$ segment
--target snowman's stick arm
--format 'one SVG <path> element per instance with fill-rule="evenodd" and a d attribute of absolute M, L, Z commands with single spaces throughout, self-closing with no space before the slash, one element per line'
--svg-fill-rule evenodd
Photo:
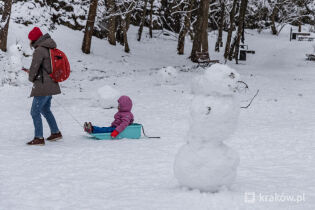
<path fill-rule="evenodd" d="M 238 81 L 236 82 L 244 84 L 246 89 L 248 89 L 250 87 L 247 85 L 248 84 L 243 81 Z"/>
<path fill-rule="evenodd" d="M 258 94 L 259 92 L 259 88 L 256 93 L 253 97 L 248 105 L 244 107 L 240 107 L 246 109 L 249 107 L 250 107 L 250 106 L 255 98 Z"/>

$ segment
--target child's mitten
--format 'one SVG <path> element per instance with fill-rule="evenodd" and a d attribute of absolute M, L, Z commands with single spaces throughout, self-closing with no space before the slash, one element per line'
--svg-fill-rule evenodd
<path fill-rule="evenodd" d="M 114 130 L 111 134 L 112 139 L 113 138 L 117 138 L 115 137 L 120 133 L 116 130 Z"/>

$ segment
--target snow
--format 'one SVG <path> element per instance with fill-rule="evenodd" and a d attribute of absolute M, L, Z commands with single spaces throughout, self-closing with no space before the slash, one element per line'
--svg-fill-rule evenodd
<path fill-rule="evenodd" d="M 48 142 L 42 147 L 29 147 L 24 144 L 33 137 L 33 129 L 32 120 L 29 114 L 32 100 L 28 98 L 32 85 L 22 86 L 4 85 L 0 87 L 0 121 L 0 209 L 11 210 L 70 209 L 169 209 L 174 210 L 193 209 L 204 210 L 208 209 L 223 210 L 227 209 L 256 210 L 311 210 L 315 209 L 314 152 L 315 147 L 314 98 L 314 62 L 305 61 L 305 53 L 312 51 L 312 42 L 289 42 L 289 34 L 284 29 L 277 38 L 268 32 L 245 31 L 246 41 L 250 48 L 256 51 L 256 55 L 248 55 L 248 60 L 237 65 L 232 62 L 227 64 L 241 74 L 242 80 L 247 82 L 250 88 L 246 95 L 241 95 L 241 103 L 247 104 L 249 99 L 258 88 L 260 92 L 250 108 L 241 110 L 237 131 L 225 143 L 239 153 L 240 159 L 236 180 L 229 189 L 223 189 L 216 193 L 205 193 L 181 188 L 174 176 L 173 170 L 174 158 L 180 147 L 184 144 L 189 126 L 189 106 L 193 97 L 189 86 L 191 79 L 203 72 L 187 59 L 192 44 L 187 39 L 185 56 L 176 55 L 176 40 L 171 37 L 163 36 L 153 39 L 144 38 L 139 44 L 136 40 L 137 28 L 131 27 L 128 35 L 131 53 L 125 54 L 121 45 L 109 46 L 108 41 L 92 38 L 92 55 L 85 55 L 80 51 L 83 33 L 60 27 L 50 35 L 56 40 L 58 47 L 68 55 L 73 71 L 69 79 L 61 84 L 63 94 L 53 97 L 52 109 L 65 139 L 58 142 Z M 81 128 L 68 113 L 70 113 L 81 122 L 90 121 L 100 124 L 111 122 L 116 110 L 92 106 L 95 99 L 93 95 L 101 86 L 115 84 L 117 90 L 133 99 L 134 104 L 133 111 L 136 121 L 143 124 L 148 135 L 161 136 L 161 139 L 151 139 L 108 141 L 95 141 L 86 135 Z M 305 194 L 305 200 L 301 202 L 279 202 L 257 201 L 253 203 L 244 203 L 244 196 L 247 192 L 265 195 L 283 194 L 295 196 Z M 28 47 L 27 34 L 33 26 L 27 27 L 10 22 L 8 47 L 20 40 L 24 50 Z M 177 85 L 155 86 L 157 71 L 166 66 L 172 66 L 179 70 Z M 209 39 L 211 59 L 222 59 L 222 53 L 213 53 L 216 34 L 210 33 Z M 31 58 L 23 59 L 23 65 L 28 68 Z M 44 122 L 44 135 L 49 135 L 48 125 Z M 1 53 L 1 67 L 3 60 L 9 54 Z"/>
<path fill-rule="evenodd" d="M 164 67 L 159 70 L 157 76 L 158 84 L 167 85 L 172 85 L 176 84 L 176 79 L 178 74 L 177 69 L 171 66 L 167 66 L 169 67 Z"/>

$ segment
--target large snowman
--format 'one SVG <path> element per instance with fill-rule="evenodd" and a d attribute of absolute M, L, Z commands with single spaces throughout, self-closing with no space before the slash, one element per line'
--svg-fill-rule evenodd
<path fill-rule="evenodd" d="M 191 104 L 190 113 L 190 128 L 187 137 L 187 143 L 181 147 L 175 159 L 174 170 L 175 176 L 181 185 L 193 189 L 198 189 L 202 191 L 215 192 L 219 190 L 224 186 L 229 186 L 234 180 L 236 176 L 236 170 L 239 163 L 239 157 L 236 152 L 222 142 L 229 138 L 236 128 L 240 110 L 240 106 L 237 88 L 239 79 L 239 75 L 236 71 L 225 65 L 215 64 L 205 70 L 204 74 L 196 77 L 192 83 L 192 91 L 194 98 Z"/>

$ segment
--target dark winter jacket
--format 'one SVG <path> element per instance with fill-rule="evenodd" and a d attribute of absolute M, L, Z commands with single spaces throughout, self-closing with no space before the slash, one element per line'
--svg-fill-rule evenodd
<path fill-rule="evenodd" d="M 29 81 L 33 82 L 33 87 L 31 93 L 31 97 L 36 96 L 48 96 L 62 93 L 60 89 L 59 84 L 52 80 L 49 74 L 52 73 L 50 56 L 48 48 L 56 48 L 56 44 L 49 34 L 46 34 L 42 36 L 34 43 L 32 45 L 35 49 L 33 55 L 32 63 L 30 69 L 29 77 Z"/>
<path fill-rule="evenodd" d="M 116 119 L 112 122 L 111 126 L 116 127 L 115 130 L 116 130 L 120 133 L 129 125 L 133 123 L 134 119 L 134 117 L 132 113 L 131 114 L 132 104 L 132 100 L 127 96 L 121 96 L 118 100 L 119 107 L 119 111 L 116 113 L 114 117 Z"/>

